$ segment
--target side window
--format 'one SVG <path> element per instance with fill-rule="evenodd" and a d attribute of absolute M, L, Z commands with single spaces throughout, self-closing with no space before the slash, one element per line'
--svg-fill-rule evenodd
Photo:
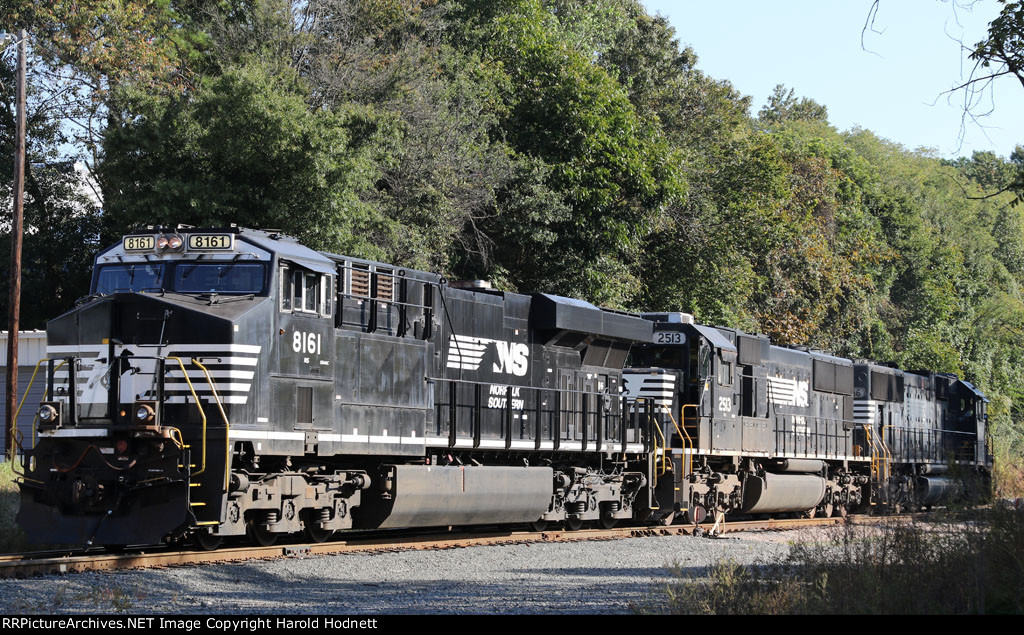
<path fill-rule="evenodd" d="M 288 267 L 281 267 L 279 271 L 280 285 L 280 310 L 283 312 L 291 312 L 293 305 L 293 273 Z"/>
<path fill-rule="evenodd" d="M 725 386 L 730 386 L 733 382 L 733 363 L 723 360 L 719 360 L 719 373 L 718 384 Z"/>
<path fill-rule="evenodd" d="M 280 306 L 282 312 L 292 312 L 311 313 L 326 317 L 331 317 L 333 310 L 333 293 L 334 287 L 333 276 L 325 275 L 301 269 L 282 267 L 280 271 Z"/>
<path fill-rule="evenodd" d="M 306 312 L 319 313 L 321 287 L 319 274 L 307 272 L 303 274 L 303 299 L 302 310 Z"/>
<path fill-rule="evenodd" d="M 328 276 L 322 276 L 322 285 L 321 296 L 323 299 L 321 313 L 322 317 L 331 317 L 333 309 L 334 289 L 334 276 Z"/>

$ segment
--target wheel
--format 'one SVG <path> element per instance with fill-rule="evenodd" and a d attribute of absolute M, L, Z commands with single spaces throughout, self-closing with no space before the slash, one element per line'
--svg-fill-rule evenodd
<path fill-rule="evenodd" d="M 544 531 L 548 524 L 548 521 L 541 519 L 527 524 L 527 527 L 532 531 L 536 532 L 540 532 Z"/>
<path fill-rule="evenodd" d="M 618 519 L 612 516 L 612 512 L 608 511 L 602 511 L 600 517 L 599 524 L 601 528 L 606 529 L 611 529 L 615 527 L 618 521 Z"/>
<path fill-rule="evenodd" d="M 324 542 L 333 536 L 336 530 L 325 529 L 318 527 L 313 524 L 304 524 L 303 531 L 304 535 L 310 542 L 319 543 Z"/>
<path fill-rule="evenodd" d="M 676 514 L 675 512 L 671 512 L 658 520 L 657 524 L 661 526 L 670 526 L 674 522 Z"/>
<path fill-rule="evenodd" d="M 583 520 L 578 517 L 571 517 L 567 516 L 564 521 L 564 526 L 566 530 L 572 531 L 576 531 L 582 528 L 583 524 Z"/>
<path fill-rule="evenodd" d="M 805 518 L 812 519 L 816 517 L 817 507 L 802 512 L 802 516 Z"/>
<path fill-rule="evenodd" d="M 833 516 L 834 508 L 835 506 L 831 503 L 824 504 L 822 516 L 826 518 L 829 518 Z"/>
<path fill-rule="evenodd" d="M 223 536 L 214 535 L 205 530 L 201 530 L 192 534 L 192 540 L 196 546 L 203 550 L 210 551 L 218 549 L 223 543 Z"/>
<path fill-rule="evenodd" d="M 254 523 L 249 523 L 247 527 L 247 534 L 251 542 L 259 546 L 267 547 L 273 545 L 277 540 L 278 534 L 269 531 L 267 527 L 263 525 Z"/>
<path fill-rule="evenodd" d="M 846 518 L 848 514 L 848 508 L 844 505 L 840 504 L 835 506 L 835 514 L 842 518 Z"/>

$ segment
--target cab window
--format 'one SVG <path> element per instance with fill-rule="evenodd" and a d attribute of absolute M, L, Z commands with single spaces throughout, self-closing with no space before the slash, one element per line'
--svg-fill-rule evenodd
<path fill-rule="evenodd" d="M 176 268 L 174 290 L 183 293 L 253 294 L 258 294 L 263 291 L 265 265 L 260 263 L 245 263 L 227 262 L 223 263 L 179 263 Z"/>
<path fill-rule="evenodd" d="M 142 263 L 136 264 L 122 264 L 100 266 L 94 293 L 107 294 L 119 292 L 123 293 L 163 289 L 164 264 Z"/>

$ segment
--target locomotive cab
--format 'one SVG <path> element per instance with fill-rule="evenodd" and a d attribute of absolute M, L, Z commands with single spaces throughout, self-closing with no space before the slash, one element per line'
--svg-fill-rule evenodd
<path fill-rule="evenodd" d="M 231 228 L 222 230 L 148 230 L 128 235 L 96 257 L 90 294 L 73 309 L 47 323 L 48 346 L 43 379 L 46 385 L 32 439 L 24 439 L 21 446 L 26 459 L 19 521 L 33 541 L 76 544 L 156 543 L 181 527 L 209 522 L 221 505 L 229 458 L 223 450 L 231 421 L 247 419 L 261 393 L 255 371 L 267 349 L 271 334 L 266 332 L 275 287 L 271 284 L 275 254 Z"/>

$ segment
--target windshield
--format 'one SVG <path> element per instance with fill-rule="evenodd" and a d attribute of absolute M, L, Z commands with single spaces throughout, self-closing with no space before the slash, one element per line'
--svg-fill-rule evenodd
<path fill-rule="evenodd" d="M 263 289 L 266 265 L 259 263 L 229 263 L 182 263 L 177 266 L 174 284 L 174 291 L 186 293 L 246 293 L 259 294 Z"/>
<path fill-rule="evenodd" d="M 164 268 L 164 264 L 128 264 L 108 265 L 101 267 L 97 278 L 96 293 L 107 294 L 118 292 L 133 292 L 158 289 L 162 287 Z"/>

